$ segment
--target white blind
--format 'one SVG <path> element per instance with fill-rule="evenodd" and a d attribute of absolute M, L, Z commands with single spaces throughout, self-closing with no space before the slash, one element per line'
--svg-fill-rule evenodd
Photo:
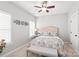
<path fill-rule="evenodd" d="M 8 13 L 2 12 L 0 10 L 0 39 L 5 39 L 6 43 L 12 42 L 11 41 L 11 15 L 7 14 Z"/>

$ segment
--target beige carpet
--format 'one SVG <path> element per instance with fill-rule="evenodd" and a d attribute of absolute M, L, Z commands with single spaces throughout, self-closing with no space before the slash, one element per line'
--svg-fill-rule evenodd
<path fill-rule="evenodd" d="M 73 49 L 75 48 L 73 48 L 71 43 L 65 43 L 63 48 L 62 51 L 61 49 L 59 53 L 63 54 L 60 56 L 67 57 L 74 57 L 76 54 L 75 50 Z"/>
<path fill-rule="evenodd" d="M 5 57 L 26 57 L 26 52 L 27 46 L 25 44 L 25 46 L 19 49 L 8 55 Z"/>
<path fill-rule="evenodd" d="M 6 56 L 7 57 L 26 57 L 26 53 L 27 45 L 25 45 L 25 46 L 12 53 Z M 71 56 L 69 57 L 73 56 L 74 52 L 75 53 L 74 49 L 73 49 L 71 44 L 65 43 L 64 48 L 64 49 L 68 54 L 67 55 Z"/>

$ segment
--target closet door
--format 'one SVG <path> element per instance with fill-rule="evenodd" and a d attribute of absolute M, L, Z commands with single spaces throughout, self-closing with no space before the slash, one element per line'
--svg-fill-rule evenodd
<path fill-rule="evenodd" d="M 77 51 L 78 47 L 78 43 L 79 39 L 77 38 L 79 38 L 78 31 L 78 12 L 76 12 L 72 14 L 70 21 L 70 25 L 71 31 L 70 29 L 71 33 L 70 31 L 71 41 L 73 46 Z"/>

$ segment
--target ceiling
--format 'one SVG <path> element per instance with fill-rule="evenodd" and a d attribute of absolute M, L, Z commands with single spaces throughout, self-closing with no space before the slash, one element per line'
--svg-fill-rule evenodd
<path fill-rule="evenodd" d="M 58 14 L 63 14 L 68 12 L 71 7 L 72 7 L 74 2 L 70 1 L 48 1 L 48 4 L 46 4 L 50 6 L 51 5 L 55 5 L 55 8 L 50 9 L 49 12 L 50 13 L 46 13 L 45 11 L 39 13 L 38 11 L 41 9 L 33 7 L 36 6 L 41 6 L 42 1 L 15 1 L 17 2 L 12 2 L 24 9 L 31 13 L 32 15 L 37 16 L 51 15 Z"/>

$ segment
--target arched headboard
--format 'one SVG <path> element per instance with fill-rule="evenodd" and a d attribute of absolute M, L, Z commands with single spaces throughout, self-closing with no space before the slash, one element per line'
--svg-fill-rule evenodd
<path fill-rule="evenodd" d="M 48 26 L 38 29 L 39 32 L 44 33 L 57 33 L 58 35 L 58 28 L 55 26 Z"/>

